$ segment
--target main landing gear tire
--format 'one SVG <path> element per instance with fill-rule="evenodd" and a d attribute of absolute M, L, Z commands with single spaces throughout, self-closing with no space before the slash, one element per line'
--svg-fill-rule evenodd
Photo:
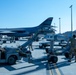
<path fill-rule="evenodd" d="M 50 55 L 48 58 L 48 62 L 51 63 L 49 62 L 56 63 L 58 61 L 58 57 L 55 55 Z"/>
<path fill-rule="evenodd" d="M 15 64 L 16 62 L 16 58 L 14 56 L 10 56 L 8 59 L 8 64 L 11 65 Z"/>

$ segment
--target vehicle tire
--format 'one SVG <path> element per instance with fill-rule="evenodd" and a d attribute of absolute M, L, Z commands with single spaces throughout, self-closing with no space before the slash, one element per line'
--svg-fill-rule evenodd
<path fill-rule="evenodd" d="M 70 58 L 69 53 L 70 52 L 65 52 L 65 54 L 64 54 L 66 58 Z M 74 56 L 74 54 L 72 54 L 72 59 Z"/>
<path fill-rule="evenodd" d="M 43 48 L 43 46 L 39 46 L 39 48 Z"/>
<path fill-rule="evenodd" d="M 6 43 L 6 40 L 3 40 L 3 43 Z"/>
<path fill-rule="evenodd" d="M 56 63 L 58 61 L 58 57 L 54 55 L 50 56 L 49 57 L 48 62 Z"/>
<path fill-rule="evenodd" d="M 58 61 L 58 57 L 57 56 L 53 56 L 51 57 L 52 63 L 56 63 Z"/>
<path fill-rule="evenodd" d="M 66 58 L 69 58 L 69 52 L 65 52 L 65 54 L 64 54 Z"/>
<path fill-rule="evenodd" d="M 14 56 L 10 56 L 8 59 L 8 64 L 11 65 L 15 64 L 16 62 L 16 58 Z"/>
<path fill-rule="evenodd" d="M 49 52 L 48 48 L 44 49 L 46 50 L 46 53 L 50 53 Z"/>
<path fill-rule="evenodd" d="M 46 48 L 46 45 L 43 45 L 43 48 Z"/>

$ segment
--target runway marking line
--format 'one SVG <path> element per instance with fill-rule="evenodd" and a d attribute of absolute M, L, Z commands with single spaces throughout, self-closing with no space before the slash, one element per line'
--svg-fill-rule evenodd
<path fill-rule="evenodd" d="M 57 74 L 57 75 L 61 75 L 61 74 L 55 63 L 53 63 L 54 68 L 55 66 L 55 70 Z M 54 75 L 53 74 L 52 68 L 51 70 L 49 65 L 48 63 L 48 67 L 50 70 L 49 71 L 50 75 Z"/>
<path fill-rule="evenodd" d="M 50 70 L 49 71 L 50 75 L 53 75 L 53 73 L 52 69 Z M 49 63 L 48 65 L 49 70 L 50 69 Z"/>
<path fill-rule="evenodd" d="M 61 75 L 61 74 L 55 63 L 54 64 L 57 75 Z"/>

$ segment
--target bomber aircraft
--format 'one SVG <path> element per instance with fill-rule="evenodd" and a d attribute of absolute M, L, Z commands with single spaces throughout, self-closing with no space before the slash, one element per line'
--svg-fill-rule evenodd
<path fill-rule="evenodd" d="M 35 27 L 21 28 L 0 28 L 0 35 L 6 35 L 10 37 L 16 37 L 14 38 L 23 37 L 30 36 L 31 35 L 39 30 L 40 30 L 44 29 L 42 30 L 47 29 L 47 31 L 50 27 L 51 31 L 53 30 L 52 27 L 54 26 L 51 25 L 53 18 L 54 17 L 50 17 L 48 18 L 43 22 L 39 25 Z"/>

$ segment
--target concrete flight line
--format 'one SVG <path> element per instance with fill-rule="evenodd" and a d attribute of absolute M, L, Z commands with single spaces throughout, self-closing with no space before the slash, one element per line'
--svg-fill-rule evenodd
<path fill-rule="evenodd" d="M 54 69 L 51 68 L 52 66 L 51 67 L 49 63 L 48 65 L 50 75 L 61 75 L 61 74 L 55 63 L 51 64 L 53 65 Z"/>
<path fill-rule="evenodd" d="M 53 72 L 51 68 L 50 70 L 50 64 L 48 62 L 49 74 L 52 75 L 53 75 Z"/>
<path fill-rule="evenodd" d="M 54 65 L 57 75 L 61 75 L 61 74 L 55 63 L 54 64 Z"/>

